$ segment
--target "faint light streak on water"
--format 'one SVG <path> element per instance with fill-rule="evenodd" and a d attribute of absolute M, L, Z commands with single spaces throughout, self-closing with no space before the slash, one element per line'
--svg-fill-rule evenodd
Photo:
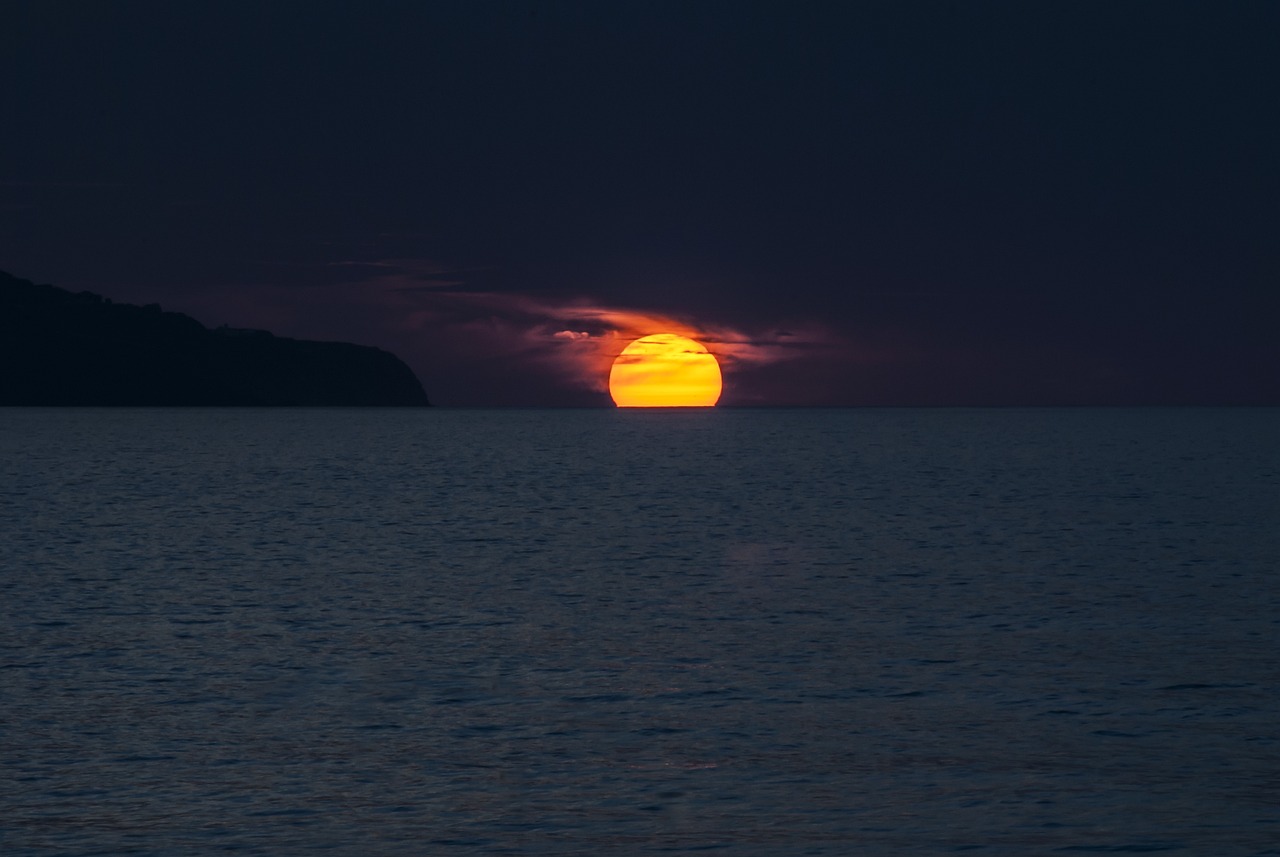
<path fill-rule="evenodd" d="M 0 413 L 0 843 L 7 855 L 182 852 L 419 854 L 436 850 L 532 854 L 679 852 L 710 848 L 751 855 L 929 854 L 980 847 L 983 854 L 1159 851 L 1237 856 L 1276 853 L 1280 594 L 1280 413 L 1274 410 L 788 411 L 15 410 Z"/>

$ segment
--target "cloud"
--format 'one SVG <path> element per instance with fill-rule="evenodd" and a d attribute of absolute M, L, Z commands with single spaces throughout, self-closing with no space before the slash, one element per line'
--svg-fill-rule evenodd
<path fill-rule="evenodd" d="M 390 259 L 378 261 L 345 260 L 328 263 L 328 267 L 344 269 L 349 278 L 363 280 L 393 280 L 397 291 L 408 293 L 419 291 L 434 291 L 442 289 L 459 289 L 465 286 L 467 281 L 462 275 L 479 269 L 456 268 L 428 260 L 410 259 Z"/>
<path fill-rule="evenodd" d="M 939 351 L 937 343 L 915 332 L 865 320 L 765 317 L 759 322 L 687 315 L 681 312 L 543 291 L 514 293 L 492 287 L 493 268 L 464 268 L 423 260 L 384 259 L 372 262 L 347 261 L 277 270 L 269 277 L 256 270 L 213 286 L 203 283 L 161 294 L 125 293 L 117 296 L 140 304 L 160 300 L 167 308 L 189 313 L 207 325 L 267 329 L 281 336 L 373 344 L 399 355 L 417 373 L 435 402 L 448 405 L 607 406 L 609 371 L 615 358 L 632 340 L 661 331 L 683 335 L 701 342 L 720 361 L 725 377 L 724 404 L 766 406 L 908 402 L 917 388 L 944 383 L 931 375 L 920 383 L 902 381 Z"/>
<path fill-rule="evenodd" d="M 831 335 L 818 325 L 789 324 L 782 330 L 775 323 L 761 330 L 752 330 L 669 312 L 610 304 L 586 297 L 571 298 L 468 289 L 456 268 L 409 260 L 386 260 L 363 264 L 362 274 L 378 273 L 361 281 L 361 288 L 398 308 L 399 323 L 433 336 L 446 335 L 457 347 L 473 350 L 477 359 L 506 358 L 556 377 L 581 390 L 606 391 L 610 366 L 624 347 L 636 338 L 665 331 L 701 341 L 728 372 L 797 359 L 832 343 Z"/>

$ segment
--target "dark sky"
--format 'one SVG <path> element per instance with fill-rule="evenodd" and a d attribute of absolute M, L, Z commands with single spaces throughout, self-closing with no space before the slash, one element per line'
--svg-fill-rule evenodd
<path fill-rule="evenodd" d="M 697 334 L 725 364 L 725 405 L 1280 404 L 1280 2 L 755 3 L 715 2 L 76 3 L 14 0 L 0 8 L 0 269 L 32 280 L 187 312 L 203 322 L 384 346 L 406 359 L 439 405 L 605 405 L 607 362 L 631 337 L 666 329 Z"/>

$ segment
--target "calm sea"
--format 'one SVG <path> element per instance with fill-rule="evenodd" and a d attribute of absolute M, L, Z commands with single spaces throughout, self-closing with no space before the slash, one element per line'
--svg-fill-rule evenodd
<path fill-rule="evenodd" d="M 708 850 L 737 855 L 1041 854 L 1163 852 L 1224 857 L 1280 853 L 1280 410 L 64 410 L 0 409 L 0 851 L 7 855 L 174 854 L 646 854 Z"/>

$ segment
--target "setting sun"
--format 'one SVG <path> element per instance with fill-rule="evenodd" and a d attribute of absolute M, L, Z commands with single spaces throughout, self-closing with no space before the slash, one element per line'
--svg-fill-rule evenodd
<path fill-rule="evenodd" d="M 609 391 L 617 407 L 663 407 L 714 406 L 719 399 L 722 388 L 722 379 L 718 361 L 703 345 L 689 338 L 669 333 L 660 333 L 643 337 L 630 343 L 613 362 L 609 378 Z"/>

